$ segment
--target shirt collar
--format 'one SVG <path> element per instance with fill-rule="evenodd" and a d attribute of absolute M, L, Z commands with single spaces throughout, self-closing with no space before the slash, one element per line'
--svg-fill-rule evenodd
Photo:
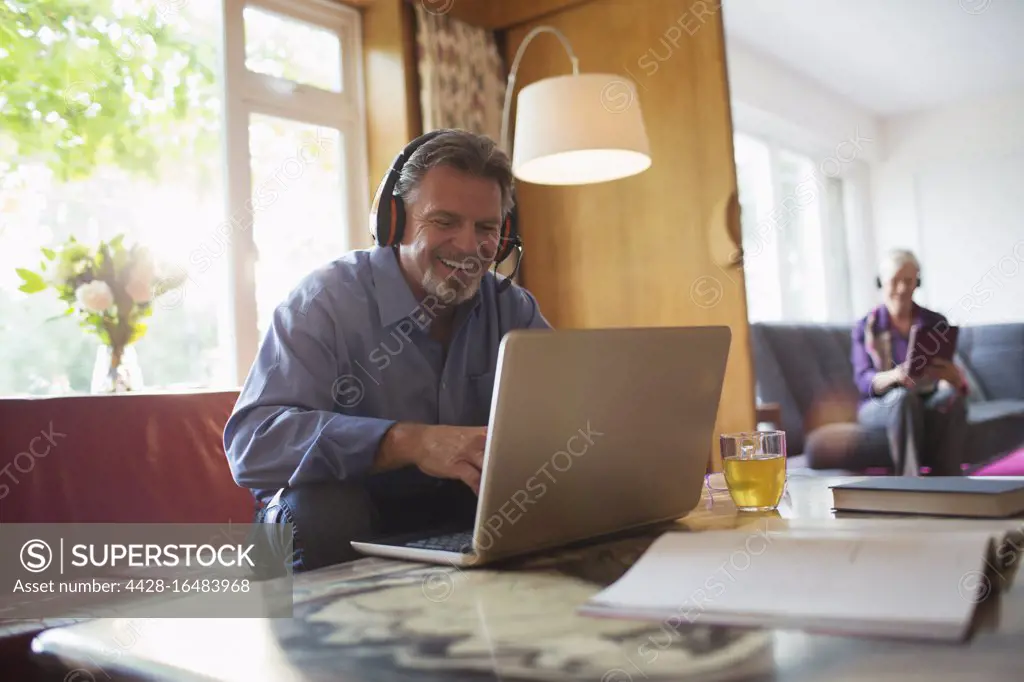
<path fill-rule="evenodd" d="M 887 306 L 883 304 L 878 307 L 877 316 L 877 325 L 880 330 L 892 330 L 892 319 Z M 913 325 L 921 325 L 923 321 L 923 317 L 922 308 L 916 302 L 912 302 L 911 316 Z"/>
<path fill-rule="evenodd" d="M 397 255 L 393 248 L 377 246 L 372 249 L 370 256 L 371 267 L 381 324 L 387 327 L 407 317 L 418 308 L 418 304 L 398 264 Z"/>
<path fill-rule="evenodd" d="M 412 317 L 421 327 L 429 320 L 429 313 L 415 297 L 399 266 L 396 251 L 391 247 L 374 246 L 371 251 L 370 261 L 380 318 L 382 326 L 388 327 L 404 319 Z M 456 321 L 468 314 L 478 307 L 481 301 L 481 287 L 472 298 L 459 306 L 456 311 Z"/>

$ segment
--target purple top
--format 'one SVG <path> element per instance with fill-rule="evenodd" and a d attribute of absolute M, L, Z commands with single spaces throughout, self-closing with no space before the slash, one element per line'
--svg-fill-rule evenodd
<path fill-rule="evenodd" d="M 875 367 L 872 359 L 865 346 L 865 329 L 870 313 L 859 320 L 851 331 L 852 341 L 851 360 L 853 365 L 854 379 L 863 401 L 873 397 L 871 386 L 872 379 L 878 371 L 891 369 L 887 367 Z M 876 336 L 883 331 L 890 331 L 892 360 L 896 364 L 905 362 L 908 351 L 909 338 L 901 334 L 892 324 L 891 314 L 883 303 L 874 310 L 875 318 L 873 329 Z M 935 326 L 949 322 L 942 314 L 920 306 L 914 303 L 912 314 L 912 325 Z"/>

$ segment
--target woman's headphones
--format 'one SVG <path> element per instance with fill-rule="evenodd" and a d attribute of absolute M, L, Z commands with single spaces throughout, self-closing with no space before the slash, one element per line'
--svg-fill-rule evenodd
<path fill-rule="evenodd" d="M 389 170 L 378 187 L 369 215 L 369 224 L 372 236 L 378 246 L 393 246 L 402 242 L 406 221 L 406 208 L 401 197 L 394 194 L 395 187 L 405 164 L 418 148 L 442 133 L 451 131 L 446 129 L 439 129 L 425 134 L 411 141 L 394 159 Z M 513 205 L 502 224 L 499 237 L 499 244 L 494 261 L 495 265 L 502 263 L 517 247 L 521 253 L 522 244 L 518 230 L 518 222 L 515 201 L 515 195 L 513 190 Z"/>

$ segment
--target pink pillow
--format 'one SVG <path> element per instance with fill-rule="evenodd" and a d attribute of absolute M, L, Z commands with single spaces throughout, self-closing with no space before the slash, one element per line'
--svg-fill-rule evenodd
<path fill-rule="evenodd" d="M 977 470 L 973 475 L 982 476 L 1024 476 L 1024 447 Z"/>

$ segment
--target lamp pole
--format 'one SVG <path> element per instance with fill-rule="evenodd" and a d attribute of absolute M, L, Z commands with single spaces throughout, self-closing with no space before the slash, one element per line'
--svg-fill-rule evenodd
<path fill-rule="evenodd" d="M 522 57 L 529 43 L 538 35 L 546 32 L 554 34 L 561 42 L 571 62 L 573 75 L 579 75 L 579 60 L 575 55 L 568 40 L 562 32 L 552 26 L 540 26 L 531 30 L 520 44 L 511 66 L 508 78 L 502 116 L 501 133 L 501 143 L 503 151 L 507 154 L 511 154 L 509 134 L 509 121 L 511 110 L 511 105 L 516 77 Z"/>

